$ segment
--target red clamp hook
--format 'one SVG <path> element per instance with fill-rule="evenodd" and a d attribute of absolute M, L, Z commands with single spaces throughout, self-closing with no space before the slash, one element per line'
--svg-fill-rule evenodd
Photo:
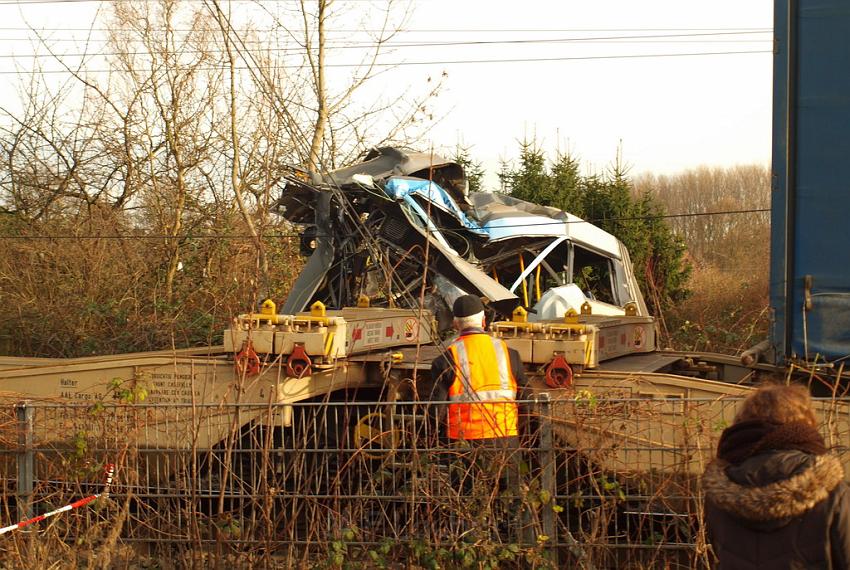
<path fill-rule="evenodd" d="M 545 377 L 545 382 L 548 387 L 553 388 L 563 388 L 572 386 L 573 380 L 573 371 L 569 364 L 563 356 L 558 353 L 552 360 L 546 368 Z"/>
<path fill-rule="evenodd" d="M 293 377 L 300 378 L 303 376 L 310 376 L 312 372 L 311 368 L 312 362 L 305 350 L 303 344 L 295 344 L 293 348 L 292 352 L 287 360 L 287 366 L 286 371 L 288 376 Z"/>
<path fill-rule="evenodd" d="M 239 375 L 252 376 L 259 374 L 261 367 L 261 362 L 260 358 L 254 349 L 251 342 L 247 341 L 243 348 L 235 357 L 234 363 L 236 371 Z"/>

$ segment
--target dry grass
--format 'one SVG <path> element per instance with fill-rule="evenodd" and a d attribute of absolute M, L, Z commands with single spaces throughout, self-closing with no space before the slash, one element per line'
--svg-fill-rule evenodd
<path fill-rule="evenodd" d="M 255 247 L 246 239 L 183 238 L 181 242 L 180 269 L 175 280 L 172 301 L 166 301 L 163 277 L 169 255 L 159 234 L 134 228 L 125 215 L 110 211 L 94 211 L 68 219 L 4 230 L 18 237 L 4 241 L 0 258 L 0 352 L 15 356 L 70 357 L 155 350 L 216 344 L 233 316 L 247 311 L 262 294 L 280 298 L 288 290 L 302 263 L 297 253 L 297 240 L 289 238 L 269 239 L 265 250 L 274 268 L 274 279 L 259 282 Z M 239 220 L 217 220 L 219 228 L 196 228 L 198 234 L 221 232 L 244 236 Z M 290 231 L 278 226 L 268 228 L 268 232 Z"/>
<path fill-rule="evenodd" d="M 679 350 L 704 351 L 736 355 L 767 338 L 769 322 L 769 292 L 767 268 L 762 266 L 746 272 L 738 271 L 731 272 L 711 267 L 695 267 L 690 284 L 692 295 L 666 315 L 668 327 L 671 332 L 670 347 Z"/>

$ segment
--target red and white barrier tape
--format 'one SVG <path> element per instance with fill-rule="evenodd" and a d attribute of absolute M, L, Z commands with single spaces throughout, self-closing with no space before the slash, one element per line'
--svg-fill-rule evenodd
<path fill-rule="evenodd" d="M 6 527 L 0 528 L 0 535 L 41 521 L 52 516 L 84 506 L 103 496 L 104 497 L 108 496 L 115 468 L 114 464 L 108 464 L 105 466 L 106 476 L 106 482 L 103 492 L 79 500 L 49 512 L 17 523 Z"/>

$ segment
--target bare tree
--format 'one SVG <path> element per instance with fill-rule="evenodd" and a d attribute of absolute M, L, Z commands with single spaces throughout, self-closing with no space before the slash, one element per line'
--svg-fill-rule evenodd
<path fill-rule="evenodd" d="M 303 165 L 316 172 L 352 162 L 365 148 L 387 144 L 408 144 L 414 142 L 422 124 L 434 120 L 428 105 L 439 93 L 446 75 L 427 79 L 423 84 L 412 89 L 382 89 L 379 96 L 360 97 L 368 85 L 375 83 L 391 69 L 382 59 L 392 51 L 392 40 L 399 35 L 410 16 L 412 4 L 408 1 L 364 2 L 353 7 L 330 0 L 300 1 L 297 13 L 301 26 L 277 20 L 281 30 L 296 42 L 305 55 L 306 84 L 310 86 L 309 92 L 287 100 L 279 96 L 275 100 L 288 103 L 286 111 L 293 119 L 289 124 L 292 140 L 305 142 L 297 145 Z M 368 44 L 360 45 L 336 39 L 331 46 L 333 29 L 338 21 L 344 27 L 351 27 L 355 21 L 365 30 L 371 30 Z M 359 57 L 358 63 L 331 69 L 329 55 L 345 53 L 348 58 Z"/>
<path fill-rule="evenodd" d="M 770 176 L 767 167 L 754 165 L 725 168 L 700 167 L 675 175 L 645 175 L 634 180 L 636 191 L 649 190 L 664 203 L 671 214 L 687 214 L 670 220 L 672 226 L 685 239 L 690 253 L 698 262 L 709 263 L 719 267 L 735 268 L 754 263 L 767 264 L 769 237 L 769 213 L 763 210 L 769 209 L 770 191 Z"/>
<path fill-rule="evenodd" d="M 261 32 L 226 3 L 189 4 L 171 0 L 111 3 L 106 48 L 79 61 L 66 59 L 45 40 L 42 47 L 66 72 L 60 81 L 35 73 L 23 88 L 21 109 L 0 109 L 0 226 L 22 238 L 0 254 L 0 295 L 21 307 L 40 302 L 63 314 L 68 327 L 59 344 L 46 328 L 21 349 L 67 356 L 114 348 L 118 343 L 80 343 L 119 330 L 131 331 L 121 348 L 153 349 L 173 337 L 178 344 L 203 341 L 206 332 L 264 292 L 282 294 L 299 266 L 290 238 L 268 239 L 266 233 L 292 232 L 270 212 L 287 165 L 298 164 L 321 170 L 349 161 L 366 147 L 409 136 L 428 112 L 426 102 L 437 94 L 440 81 L 426 81 L 416 97 L 361 98 L 363 87 L 382 74 L 379 59 L 405 19 L 404 3 L 375 3 L 369 20 L 378 30 L 369 46 L 357 46 L 361 66 L 334 69 L 328 62 L 341 46 L 330 39 L 336 19 L 351 22 L 345 6 L 327 0 L 293 5 L 272 31 Z M 57 291 L 80 291 L 85 298 L 36 298 L 36 285 L 53 280 Z M 31 327 L 30 317 L 2 306 L 0 320 Z M 89 267 L 93 261 L 110 265 L 127 260 L 121 274 Z M 86 271 L 99 278 L 81 284 Z"/>

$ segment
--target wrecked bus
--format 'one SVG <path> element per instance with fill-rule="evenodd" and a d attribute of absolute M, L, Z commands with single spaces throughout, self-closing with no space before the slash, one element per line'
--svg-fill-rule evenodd
<path fill-rule="evenodd" d="M 591 224 L 558 209 L 536 205 L 500 193 L 470 192 L 461 165 L 430 153 L 416 153 L 387 147 L 372 149 L 360 164 L 324 173 L 293 172 L 276 207 L 286 219 L 305 228 L 301 241 L 302 253 L 310 256 L 281 312 L 291 314 L 304 310 L 317 299 L 332 307 L 354 306 L 364 296 L 372 306 L 416 307 L 421 299 L 436 315 L 442 331 L 450 325 L 449 306 L 458 295 L 472 292 L 488 300 L 494 316 L 508 317 L 518 304 L 528 309 L 530 321 L 562 318 L 570 309 L 580 313 L 583 304 L 597 315 L 625 315 L 628 306 L 634 315 L 649 315 L 634 274 L 626 248 L 614 236 Z"/>

